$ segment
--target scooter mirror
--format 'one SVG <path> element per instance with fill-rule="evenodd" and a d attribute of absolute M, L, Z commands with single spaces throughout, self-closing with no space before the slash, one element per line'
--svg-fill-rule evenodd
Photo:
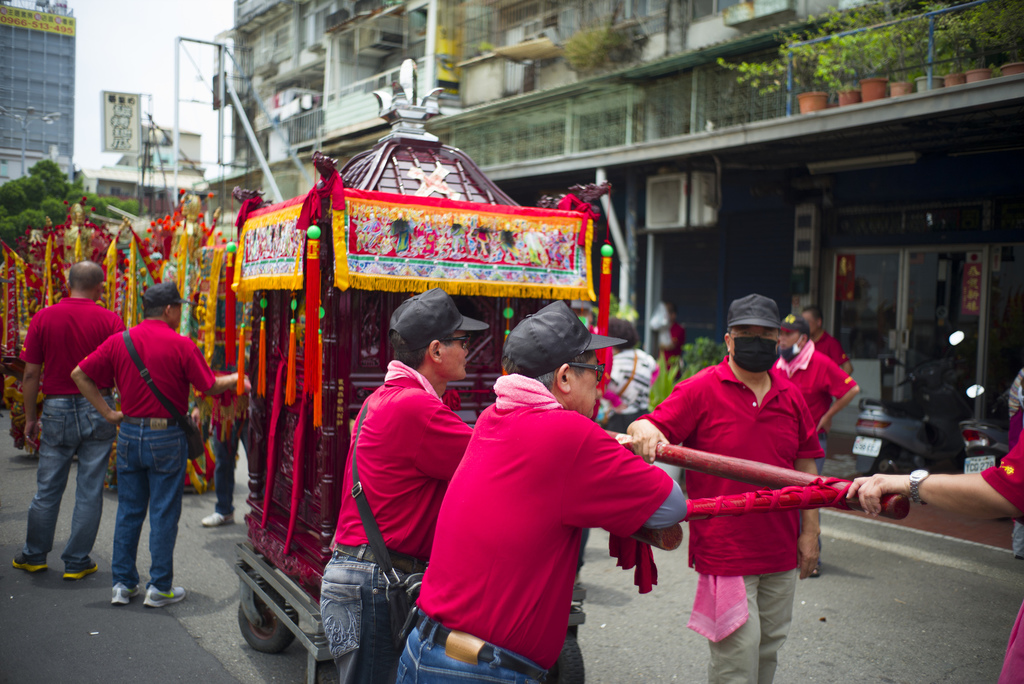
<path fill-rule="evenodd" d="M 984 387 L 978 384 L 976 384 L 971 386 L 966 389 L 966 393 L 969 398 L 974 399 L 983 394 L 985 391 Z"/>
<path fill-rule="evenodd" d="M 949 335 L 948 340 L 951 346 L 956 346 L 963 342 L 965 338 L 965 332 L 958 330 Z"/>

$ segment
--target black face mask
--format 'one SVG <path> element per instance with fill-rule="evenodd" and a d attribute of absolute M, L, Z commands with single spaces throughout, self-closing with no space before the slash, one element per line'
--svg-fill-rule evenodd
<path fill-rule="evenodd" d="M 795 356 L 800 352 L 801 348 L 797 344 L 787 348 L 780 347 L 779 352 L 781 357 L 788 362 L 792 361 Z"/>
<path fill-rule="evenodd" d="M 733 337 L 734 344 L 733 359 L 738 366 L 746 371 L 756 373 L 768 371 L 775 363 L 778 357 L 777 348 L 777 341 L 758 337 Z"/>

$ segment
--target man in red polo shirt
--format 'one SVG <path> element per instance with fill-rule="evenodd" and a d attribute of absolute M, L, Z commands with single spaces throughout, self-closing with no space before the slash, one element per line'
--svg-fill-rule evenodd
<path fill-rule="evenodd" d="M 598 387 L 604 368 L 596 363 L 596 351 L 625 341 L 592 334 L 564 302 L 555 302 L 521 322 L 510 334 L 503 348 L 502 366 L 508 374 L 495 381 L 496 403 L 483 412 L 442 505 L 431 557 L 418 603 L 420 616 L 400 658 L 397 683 L 465 682 L 517 682 L 541 680 L 556 661 L 565 640 L 582 528 L 602 527 L 619 536 L 629 536 L 645 525 L 665 528 L 684 517 L 687 502 L 668 474 L 636 457 L 592 421 L 600 394 Z"/>
<path fill-rule="evenodd" d="M 666 442 L 815 474 L 814 459 L 823 456 L 815 434 L 815 427 L 799 389 L 781 375 L 769 373 L 776 360 L 780 321 L 775 301 L 754 293 L 731 303 L 728 313 L 727 359 L 680 383 L 657 409 L 628 427 L 636 450 L 652 461 L 658 443 Z M 709 629 L 698 622 L 696 610 L 690 626 L 710 640 L 709 682 L 772 682 L 777 665 L 777 653 L 785 641 L 790 626 L 796 577 L 807 578 L 817 563 L 819 524 L 817 510 L 716 518 L 690 522 L 689 562 L 700 575 L 694 607 L 709 615 L 735 609 L 741 617 L 745 592 L 747 618 Z M 692 471 L 686 474 L 687 495 L 694 498 L 736 494 L 755 490 L 759 487 Z"/>
<path fill-rule="evenodd" d="M 128 604 L 138 592 L 139 576 L 136 564 L 138 545 L 148 507 L 151 531 L 149 541 L 151 558 L 150 577 L 144 602 L 147 607 L 160 607 L 183 600 L 185 588 L 173 586 L 173 555 L 181 509 L 185 464 L 188 454 L 186 435 L 144 380 L 129 353 L 123 334 L 114 334 L 77 365 L 71 374 L 79 389 L 108 422 L 120 426 L 117 448 L 118 504 L 112 559 L 112 605 Z M 190 385 L 211 396 L 237 386 L 237 373 L 215 378 L 203 355 L 192 340 L 176 333 L 181 321 L 182 301 L 174 281 L 153 285 L 143 294 L 144 320 L 129 331 L 130 338 L 157 388 L 182 416 L 186 414 Z M 121 398 L 121 411 L 116 411 L 103 402 L 98 388 L 116 382 Z"/>
<path fill-rule="evenodd" d="M 384 384 L 367 398 L 358 416 L 348 456 L 333 557 L 324 571 L 321 590 L 321 613 L 331 651 L 338 668 L 341 683 L 392 683 L 399 655 L 394 648 L 386 594 L 387 578 L 374 557 L 355 497 L 349 494 L 353 490 L 352 461 L 355 457 L 360 484 L 399 578 L 424 571 L 434 539 L 437 514 L 449 483 L 464 453 L 473 431 L 440 399 L 448 383 L 464 379 L 470 333 L 488 329 L 485 323 L 462 315 L 449 295 L 438 287 L 405 300 L 390 318 L 389 339 L 396 358 L 389 364 Z"/>
<path fill-rule="evenodd" d="M 851 376 L 853 369 L 852 364 L 839 342 L 823 329 L 823 316 L 820 308 L 816 306 L 808 306 L 803 309 L 802 316 L 807 321 L 810 332 L 810 339 L 815 342 L 817 350 L 832 360 L 847 374 Z"/>
<path fill-rule="evenodd" d="M 38 489 L 29 507 L 27 535 L 23 549 L 13 560 L 13 567 L 31 572 L 47 569 L 46 557 L 52 546 L 60 506 L 74 455 L 78 455 L 77 483 L 71 533 L 61 556 L 65 566 L 64 580 L 77 580 L 96 571 L 99 566 L 89 558 L 101 519 L 103 482 L 116 429 L 105 421 L 82 395 L 71 378 L 71 369 L 108 337 L 123 330 L 124 325 L 116 314 L 96 304 L 104 292 L 104 275 L 100 266 L 90 261 L 74 264 L 69 271 L 70 295 L 55 305 L 42 309 L 32 319 L 20 358 L 26 363 L 23 378 L 23 392 L 26 415 L 25 436 L 39 440 Z M 40 436 L 40 421 L 37 415 L 37 396 L 40 388 L 45 395 Z M 104 402 L 112 402 L 110 382 L 100 386 Z"/>
<path fill-rule="evenodd" d="M 881 496 L 889 493 L 909 496 L 914 503 L 924 504 L 981 518 L 1021 518 L 1024 514 L 1024 439 L 1001 460 L 999 467 L 991 467 L 978 474 L 930 474 L 924 470 L 917 470 L 908 475 L 877 475 L 855 479 L 848 493 L 848 499 L 859 499 L 864 511 L 874 516 L 879 514 Z M 998 684 L 1018 684 L 1024 671 L 1024 605 L 1023 603 L 1011 632 Z"/>

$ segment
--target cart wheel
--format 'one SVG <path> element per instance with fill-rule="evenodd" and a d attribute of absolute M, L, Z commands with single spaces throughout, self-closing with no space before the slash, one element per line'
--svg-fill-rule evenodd
<path fill-rule="evenodd" d="M 318 661 L 316 665 L 316 673 L 315 678 L 316 684 L 339 684 L 339 676 L 337 668 L 334 661 Z"/>
<path fill-rule="evenodd" d="M 254 603 L 262 619 L 262 625 L 258 626 L 250 623 L 241 605 L 238 609 L 238 622 L 243 638 L 254 650 L 265 653 L 279 653 L 291 644 L 295 636 L 278 618 L 275 613 L 257 596 L 253 596 Z"/>
<path fill-rule="evenodd" d="M 573 635 L 568 635 L 563 646 L 562 650 L 556 663 L 551 669 L 546 680 L 547 684 L 585 684 L 585 674 L 583 658 L 577 639 Z"/>

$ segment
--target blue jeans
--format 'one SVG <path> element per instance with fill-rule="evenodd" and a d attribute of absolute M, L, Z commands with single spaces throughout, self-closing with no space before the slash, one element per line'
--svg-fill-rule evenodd
<path fill-rule="evenodd" d="M 222 442 L 216 435 L 211 435 L 210 444 L 216 460 L 215 471 L 215 489 L 217 500 L 215 511 L 226 517 L 234 512 L 233 495 L 235 481 L 234 476 L 240 436 L 244 435 L 247 429 L 247 421 L 236 421 L 233 426 L 226 442 Z M 243 443 L 248 440 L 242 439 Z"/>
<path fill-rule="evenodd" d="M 62 498 L 68 479 L 73 455 L 78 454 L 78 467 L 75 503 L 70 536 L 61 556 L 67 572 L 77 572 L 94 566 L 89 554 L 96 538 L 101 517 L 103 484 L 116 427 L 105 420 L 86 398 L 79 396 L 48 397 L 43 404 L 37 477 L 37 492 L 29 507 L 27 532 L 23 553 L 27 561 L 34 564 L 43 564 L 52 546 Z M 106 397 L 107 404 L 112 406 L 112 398 Z"/>
<path fill-rule="evenodd" d="M 422 641 L 419 628 L 413 630 L 407 641 L 399 662 L 396 684 L 464 684 L 468 682 L 504 682 L 512 684 L 534 684 L 538 681 L 501 666 L 501 654 L 509 654 L 507 650 L 495 647 L 495 659 L 490 662 L 480 662 L 475 665 L 468 664 L 454 659 L 446 655 L 445 648 L 434 643 L 429 637 L 429 630 L 437 627 L 431 626 Z M 543 671 L 543 668 L 516 654 L 517 658 L 529 662 Z"/>
<path fill-rule="evenodd" d="M 398 656 L 393 643 L 385 582 L 378 565 L 374 562 L 352 558 L 336 551 L 324 572 L 321 589 L 321 616 L 331 652 L 339 671 L 340 684 L 389 684 L 393 682 Z M 404 579 L 405 575 L 399 572 L 399 577 Z"/>
<path fill-rule="evenodd" d="M 151 557 L 150 580 L 146 587 L 151 586 L 162 592 L 171 591 L 173 575 L 173 556 L 182 504 L 183 484 L 187 454 L 187 441 L 184 433 L 177 425 L 161 430 L 121 423 L 117 449 L 118 509 L 115 528 L 112 564 L 113 584 L 122 583 L 130 588 L 140 584 L 135 560 L 143 523 L 149 508 L 150 522 L 149 548 Z"/>

